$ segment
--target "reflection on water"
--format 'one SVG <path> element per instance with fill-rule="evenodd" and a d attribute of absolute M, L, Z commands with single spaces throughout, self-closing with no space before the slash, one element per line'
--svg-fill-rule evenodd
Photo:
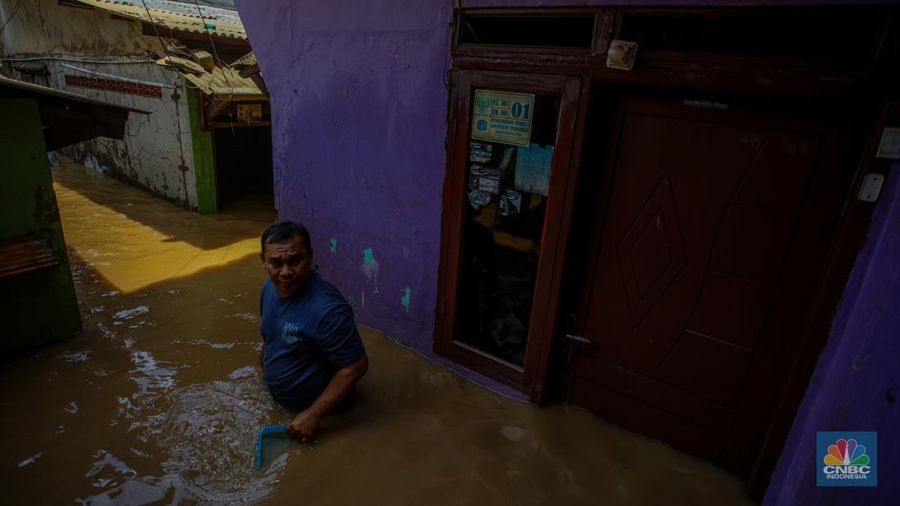
<path fill-rule="evenodd" d="M 262 281 L 255 261 L 234 262 L 252 252 L 247 244 L 258 244 L 258 232 L 275 217 L 261 208 L 240 220 L 196 216 L 104 178 L 92 178 L 71 165 L 54 174 L 86 332 L 76 338 L 4 365 L 1 394 L 4 416 L 3 488 L 5 499 L 16 498 L 16 502 L 79 502 L 83 504 L 175 502 L 250 502 L 268 495 L 286 465 L 288 455 L 261 471 L 255 469 L 255 432 L 263 423 L 283 422 L 288 415 L 275 406 L 251 365 L 259 341 L 253 297 L 243 297 Z M 219 275 L 196 277 L 199 268 L 223 268 Z M 171 216 L 185 218 L 155 230 Z M 30 474 L 10 472 L 10 464 Z M 107 208 L 96 200 L 109 199 Z"/>
<path fill-rule="evenodd" d="M 261 473 L 255 469 L 255 430 L 270 421 L 273 406 L 268 395 L 255 378 L 255 372 L 249 377 L 245 374 L 229 375 L 230 381 L 217 381 L 180 388 L 168 389 L 174 382 L 172 376 L 163 373 L 169 383 L 154 380 L 161 375 L 152 375 L 137 381 L 143 386 L 138 396 L 143 408 L 135 409 L 131 399 L 123 399 L 123 417 L 134 419 L 128 430 L 137 441 L 156 444 L 166 449 L 166 455 L 161 465 L 166 474 L 160 477 L 135 475 L 129 478 L 143 483 L 145 492 L 155 488 L 162 498 L 168 489 L 181 489 L 182 499 L 191 498 L 206 501 L 244 501 L 261 498 L 268 494 L 287 460 L 282 459 Z M 108 487 L 100 496 L 115 495 L 126 483 L 115 483 L 115 475 L 124 476 L 124 470 L 132 471 L 122 463 L 107 470 Z M 152 400 L 166 404 L 147 417 L 144 407 L 153 404 Z M 147 458 L 147 454 L 131 448 L 132 455 Z M 146 384 L 155 385 L 158 389 L 143 390 Z M 111 454 L 104 451 L 105 461 L 110 462 Z"/>
<path fill-rule="evenodd" d="M 34 438 L 16 439 L 7 444 L 18 468 L 33 468 L 38 480 L 47 478 L 57 466 L 75 460 L 81 463 L 67 467 L 65 491 L 33 490 L 25 494 L 61 502 L 76 500 L 82 504 L 176 502 L 249 502 L 268 496 L 288 462 L 288 453 L 263 470 L 255 469 L 255 433 L 263 424 L 282 423 L 290 416 L 274 404 L 251 364 L 259 341 L 255 318 L 234 317 L 222 311 L 216 318 L 205 319 L 203 306 L 209 303 L 204 285 L 179 290 L 153 289 L 128 296 L 111 295 L 103 279 L 72 251 L 86 332 L 77 338 L 5 366 L 2 393 L 3 407 L 21 415 L 4 421 L 3 433 L 28 432 L 32 419 L 45 417 L 58 404 L 57 423 Z M 240 270 L 249 284 L 258 282 L 246 265 Z M 47 393 L 44 381 L 49 373 L 49 383 L 67 383 Z M 239 315 L 251 314 L 252 308 L 241 308 Z"/>
<path fill-rule="evenodd" d="M 166 276 L 181 269 L 185 260 L 170 256 L 140 257 L 117 242 L 122 237 L 139 250 L 142 227 L 152 224 L 180 237 L 211 236 L 195 242 L 198 248 L 219 248 L 234 242 L 234 231 L 209 226 L 209 220 L 157 200 L 138 205 L 145 197 L 110 180 L 63 173 L 60 203 L 71 202 L 69 192 L 106 196 L 111 208 L 127 209 L 134 228 L 105 234 L 77 224 L 83 215 L 102 214 L 101 205 L 61 207 L 85 329 L 81 336 L 0 365 L 0 489 L 9 504 L 151 504 L 236 503 L 313 504 L 555 504 L 744 504 L 741 483 L 707 464 L 605 424 L 584 412 L 557 406 L 540 409 L 492 394 L 369 330 L 361 329 L 373 365 L 360 386 L 358 403 L 348 415 L 324 421 L 316 445 L 293 444 L 261 470 L 255 467 L 257 431 L 263 426 L 288 423 L 291 416 L 274 405 L 253 366 L 260 343 L 256 306 L 263 273 L 254 258 L 228 259 L 188 276 Z M 259 231 L 273 216 L 264 213 L 228 218 L 236 228 Z M 127 290 L 102 273 L 116 272 L 116 280 L 145 279 L 144 264 L 161 277 L 154 283 Z M 97 268 L 92 257 L 109 264 L 106 271 Z"/>

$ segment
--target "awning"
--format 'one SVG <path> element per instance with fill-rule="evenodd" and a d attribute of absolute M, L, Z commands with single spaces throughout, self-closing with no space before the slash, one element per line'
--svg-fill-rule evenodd
<path fill-rule="evenodd" d="M 47 150 L 54 150 L 100 136 L 120 139 L 124 138 L 125 126 L 130 112 L 149 114 L 149 111 L 114 104 L 94 99 L 73 93 L 21 81 L 0 75 L 0 98 L 29 98 L 37 100 L 42 123 L 44 127 L 45 142 Z"/>

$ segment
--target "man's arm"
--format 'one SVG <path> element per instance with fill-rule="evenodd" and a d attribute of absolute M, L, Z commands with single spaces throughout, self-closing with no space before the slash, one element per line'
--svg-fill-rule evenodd
<path fill-rule="evenodd" d="M 325 389 L 310 407 L 298 413 L 286 429 L 288 433 L 304 442 L 312 441 L 322 419 L 344 400 L 352 391 L 356 385 L 365 374 L 368 368 L 368 359 L 365 355 L 362 359 L 350 365 L 340 368 L 335 374 Z"/>

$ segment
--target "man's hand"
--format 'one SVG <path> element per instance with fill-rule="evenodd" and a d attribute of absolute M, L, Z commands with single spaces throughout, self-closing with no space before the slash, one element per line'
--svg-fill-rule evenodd
<path fill-rule="evenodd" d="M 298 413 L 288 426 L 285 431 L 304 442 L 312 442 L 322 418 L 333 411 L 335 407 L 347 397 L 368 369 L 368 358 L 364 357 L 355 363 L 341 368 L 337 371 L 323 392 L 310 407 Z"/>
<path fill-rule="evenodd" d="M 305 443 L 313 441 L 317 430 L 321 421 L 321 417 L 311 409 L 307 409 L 298 413 L 287 427 L 286 432 Z"/>

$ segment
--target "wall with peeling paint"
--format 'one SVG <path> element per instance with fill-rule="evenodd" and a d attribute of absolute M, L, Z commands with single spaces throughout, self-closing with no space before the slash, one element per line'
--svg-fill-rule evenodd
<path fill-rule="evenodd" d="M 66 86 L 64 76 L 72 71 L 52 65 L 56 70 L 51 72 L 55 87 L 113 103 L 122 104 L 150 111 L 150 115 L 130 114 L 126 128 L 126 134 L 123 140 L 99 138 L 73 146 L 65 152 L 93 171 L 121 179 L 191 209 L 196 209 L 198 204 L 194 169 L 188 94 L 183 77 L 154 63 L 145 65 L 88 64 L 80 63 L 79 67 L 100 72 L 163 85 L 161 98 L 132 95 L 117 92 Z"/>
<path fill-rule="evenodd" d="M 23 2 L 16 0 L 0 0 L 0 22 L 10 19 L 0 38 L 0 47 L 7 55 L 85 55 L 108 56 L 142 56 L 149 43 L 143 40 L 140 24 L 128 20 L 114 19 L 104 11 L 74 7 L 62 7 L 57 0 L 30 0 Z M 97 36 L 98 27 L 102 27 L 103 38 Z"/>
<path fill-rule="evenodd" d="M 121 179 L 189 208 L 196 208 L 198 204 L 193 159 L 189 106 L 184 80 L 178 73 L 155 64 L 146 55 L 147 50 L 160 47 L 158 39 L 141 35 L 140 24 L 135 21 L 115 19 L 107 12 L 62 6 L 54 0 L 28 1 L 15 10 L 17 1 L 0 0 L 0 19 L 11 18 L 0 39 L 4 56 L 3 69 L 14 77 L 23 77 L 10 69 L 13 64 L 45 64 L 50 76 L 37 83 L 118 104 L 150 111 L 149 115 L 129 114 L 125 140 L 99 138 L 68 148 L 63 152 L 95 171 Z M 66 85 L 65 75 L 102 78 L 106 75 L 160 85 L 161 98 Z"/>
<path fill-rule="evenodd" d="M 93 170 L 125 180 L 158 195 L 193 209 L 197 208 L 197 196 L 193 162 L 193 151 L 187 90 L 180 76 L 157 65 L 153 64 L 143 67 L 112 68 L 116 75 L 166 84 L 162 98 L 142 97 L 113 92 L 72 87 L 66 87 L 64 82 L 57 82 L 60 88 L 115 103 L 127 103 L 152 112 L 148 115 L 130 114 L 124 141 L 100 138 L 74 146 L 70 151 L 78 161 Z M 108 73 L 104 65 L 94 65 L 98 70 Z M 57 79 L 62 79 L 62 72 L 56 74 Z"/>

